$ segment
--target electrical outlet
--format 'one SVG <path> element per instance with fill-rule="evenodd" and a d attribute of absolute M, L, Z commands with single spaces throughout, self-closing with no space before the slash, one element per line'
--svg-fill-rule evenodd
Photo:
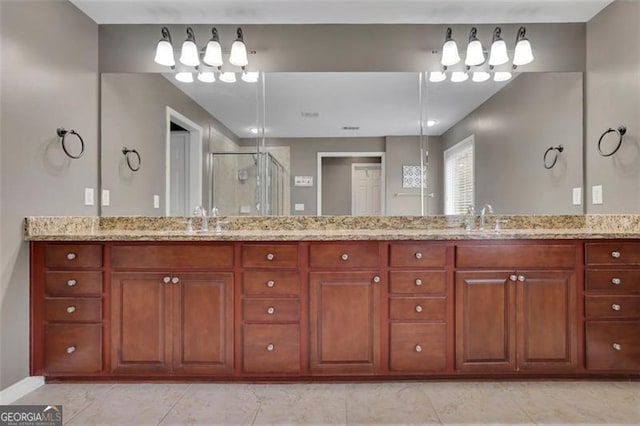
<path fill-rule="evenodd" d="M 85 188 L 84 197 L 84 202 L 85 206 L 93 206 L 94 204 L 94 189 L 92 188 Z"/>
<path fill-rule="evenodd" d="M 603 204 L 603 189 L 602 185 L 596 185 L 592 187 L 592 204 L 596 205 L 597 204 Z"/>
<path fill-rule="evenodd" d="M 578 206 L 582 204 L 582 191 L 581 187 L 575 187 L 577 188 L 573 188 L 573 193 L 572 191 L 573 198 L 573 202 L 572 200 L 573 205 L 578 205 Z"/>
<path fill-rule="evenodd" d="M 305 204 L 301 203 L 295 203 L 294 207 L 294 211 L 304 211 L 305 209 Z"/>
<path fill-rule="evenodd" d="M 153 207 L 156 209 L 160 208 L 160 196 L 158 195 L 154 195 L 153 198 Z"/>
<path fill-rule="evenodd" d="M 102 199 L 102 206 L 110 206 L 110 191 L 107 189 L 103 189 L 102 192 L 101 201 Z"/>

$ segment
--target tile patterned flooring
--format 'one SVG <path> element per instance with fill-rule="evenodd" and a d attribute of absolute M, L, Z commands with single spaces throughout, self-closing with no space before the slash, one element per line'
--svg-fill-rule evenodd
<path fill-rule="evenodd" d="M 277 424 L 484 424 L 570 424 L 574 425 L 601 424 L 640 424 L 640 382 L 616 381 L 539 381 L 521 382 L 506 381 L 502 382 L 419 382 L 320 384 L 48 384 L 18 400 L 15 404 L 62 404 L 65 424 L 74 425 L 138 425 Z"/>

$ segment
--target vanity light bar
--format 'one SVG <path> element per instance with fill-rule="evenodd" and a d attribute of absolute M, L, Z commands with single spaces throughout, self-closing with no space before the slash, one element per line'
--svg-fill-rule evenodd
<path fill-rule="evenodd" d="M 479 83 L 487 81 L 493 78 L 493 81 L 498 82 L 502 82 L 510 80 L 513 76 L 511 72 L 505 71 L 485 72 L 487 71 L 475 71 L 471 72 L 467 71 L 455 71 L 450 74 L 450 81 L 454 83 L 460 83 L 468 80 L 471 75 L 471 82 Z M 425 72 L 425 75 L 428 75 L 428 80 L 433 83 L 439 83 L 447 80 L 447 73 L 440 71 L 433 72 Z"/>

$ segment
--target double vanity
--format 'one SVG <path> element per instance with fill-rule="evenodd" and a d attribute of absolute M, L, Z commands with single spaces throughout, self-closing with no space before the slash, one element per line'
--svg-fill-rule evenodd
<path fill-rule="evenodd" d="M 31 375 L 43 375 L 49 380 L 174 380 L 268 381 L 517 377 L 640 377 L 640 216 L 513 216 L 502 232 L 467 232 L 452 218 L 352 218 L 338 217 L 236 218 L 220 233 L 184 232 L 184 218 L 26 218 L 25 238 L 31 242 Z"/>

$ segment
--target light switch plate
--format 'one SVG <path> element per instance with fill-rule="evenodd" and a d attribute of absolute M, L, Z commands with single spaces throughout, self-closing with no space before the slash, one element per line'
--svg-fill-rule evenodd
<path fill-rule="evenodd" d="M 160 208 L 160 196 L 158 195 L 154 195 L 153 198 L 153 207 L 157 209 Z"/>
<path fill-rule="evenodd" d="M 596 205 L 597 204 L 603 204 L 603 189 L 602 185 L 596 185 L 592 187 L 592 204 Z"/>
<path fill-rule="evenodd" d="M 93 206 L 94 204 L 94 189 L 92 188 L 85 188 L 84 197 L 84 204 L 87 206 Z"/>
<path fill-rule="evenodd" d="M 581 205 L 582 203 L 582 191 L 581 187 L 576 187 L 574 188 L 573 189 L 572 195 L 573 197 L 573 202 L 572 200 L 573 205 Z"/>
<path fill-rule="evenodd" d="M 294 186 L 297 187 L 312 187 L 313 185 L 313 176 L 295 176 L 294 179 Z"/>
<path fill-rule="evenodd" d="M 101 198 L 102 206 L 110 206 L 110 191 L 107 189 L 103 189 Z"/>
<path fill-rule="evenodd" d="M 294 208 L 295 211 L 304 211 L 305 209 L 305 204 L 301 203 L 295 203 Z"/>
<path fill-rule="evenodd" d="M 249 214 L 251 211 L 251 209 L 249 205 L 241 205 L 240 208 L 240 214 Z"/>

